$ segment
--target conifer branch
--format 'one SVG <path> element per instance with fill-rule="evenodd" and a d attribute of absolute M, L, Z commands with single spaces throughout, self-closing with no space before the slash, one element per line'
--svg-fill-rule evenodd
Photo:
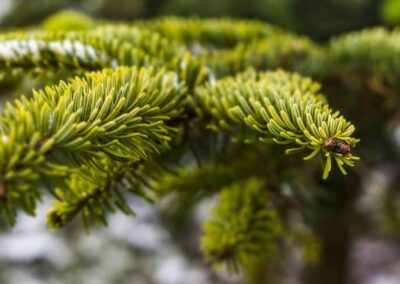
<path fill-rule="evenodd" d="M 266 39 L 262 39 L 247 43 L 241 43 L 230 49 L 206 50 L 201 53 L 199 57 L 204 58 L 205 63 L 212 71 L 214 76 L 218 78 L 230 75 L 234 75 L 245 70 L 251 66 L 258 71 L 282 68 L 286 70 L 295 70 L 307 74 L 319 72 L 321 67 L 319 63 L 321 56 L 323 59 L 324 55 L 321 48 L 308 39 L 303 37 L 299 37 L 284 33 L 271 36 Z"/>
<path fill-rule="evenodd" d="M 36 72 L 62 69 L 80 71 L 100 70 L 107 67 L 130 66 L 157 66 L 162 67 L 174 64 L 176 54 L 184 54 L 184 49 L 180 45 L 160 36 L 159 34 L 143 29 L 126 25 L 105 25 L 93 30 L 81 31 L 48 32 L 44 31 L 26 32 L 17 32 L 0 35 L 0 69 L 7 71 L 29 71 Z"/>
<path fill-rule="evenodd" d="M 276 35 L 282 33 L 280 29 L 271 25 L 257 21 L 243 20 L 235 20 L 228 18 L 213 18 L 207 19 L 193 18 L 166 17 L 137 23 L 138 25 L 155 31 L 166 37 L 185 43 L 193 48 L 197 44 L 205 45 L 211 48 L 230 48 L 235 46 L 240 43 L 249 43 L 256 40 Z"/>
<path fill-rule="evenodd" d="M 134 215 L 134 211 L 127 205 L 125 193 L 130 193 L 145 199 L 150 202 L 154 202 L 156 198 L 154 191 L 150 186 L 150 183 L 158 179 L 161 173 L 165 171 L 163 162 L 158 159 L 153 158 L 146 160 L 141 160 L 130 162 L 119 162 L 104 158 L 101 163 L 102 169 L 97 169 L 85 166 L 79 168 L 67 181 L 67 187 L 59 187 L 55 189 L 54 194 L 56 198 L 53 202 L 53 207 L 48 211 L 47 218 L 48 225 L 54 230 L 58 230 L 79 214 L 82 216 L 82 220 L 86 230 L 89 230 L 90 226 L 100 224 L 107 225 L 107 213 L 113 213 L 119 210 L 128 215 Z"/>
<path fill-rule="evenodd" d="M 360 32 L 353 32 L 333 39 L 329 45 L 329 50 L 327 66 L 330 66 L 326 71 L 335 73 L 344 79 L 349 76 L 352 78 L 358 78 L 366 81 L 370 84 L 381 84 L 381 89 L 386 87 L 391 91 L 399 86 L 399 75 L 400 65 L 397 59 L 399 55 L 400 47 L 400 30 L 396 29 L 392 31 L 387 30 L 383 28 L 377 28 L 373 29 L 367 29 Z"/>
<path fill-rule="evenodd" d="M 82 77 L 34 92 L 32 98 L 22 97 L 13 103 L 9 103 L 0 117 L 0 214 L 6 216 L 10 223 L 14 222 L 17 208 L 21 208 L 29 214 L 34 214 L 35 204 L 47 187 L 57 200 L 48 216 L 50 227 L 57 229 L 77 214 L 82 213 L 85 224 L 105 222 L 105 214 L 118 207 L 126 213 L 131 213 L 120 194 L 122 188 L 149 199 L 146 182 L 149 173 L 140 171 L 156 156 L 169 150 L 171 141 L 175 136 L 181 123 L 195 118 L 206 121 L 213 130 L 228 130 L 233 136 L 243 134 L 247 141 L 256 136 L 264 142 L 293 145 L 285 151 L 290 154 L 309 150 L 308 160 L 320 153 L 324 161 L 324 178 L 328 177 L 333 159 L 344 174 L 344 165 L 352 166 L 357 158 L 350 153 L 358 140 L 352 137 L 354 126 L 329 107 L 324 97 L 319 94 L 319 85 L 306 78 L 280 71 L 261 73 L 251 70 L 234 77 L 227 77 L 252 66 L 257 70 L 281 67 L 298 70 L 307 70 L 311 73 L 321 70 L 321 63 L 316 64 L 319 58 L 326 59 L 324 51 L 308 39 L 295 36 L 260 22 L 211 19 L 207 20 L 193 19 L 165 18 L 157 20 L 116 25 L 102 25 L 97 28 L 79 31 L 48 32 L 44 31 L 25 31 L 0 35 L 0 72 L 51 72 L 62 70 L 72 73 L 80 73 Z M 222 173 L 221 178 L 231 179 L 231 173 Z M 86 71 L 108 69 L 98 73 L 85 73 Z M 155 68 L 137 69 L 141 66 L 151 66 Z"/>
<path fill-rule="evenodd" d="M 235 78 L 227 78 L 219 81 L 214 84 L 210 83 L 197 89 L 195 100 L 195 106 L 200 114 L 212 117 L 210 127 L 214 129 L 231 129 L 241 125 L 245 125 L 259 133 L 261 142 L 273 142 L 284 145 L 291 144 L 297 147 L 287 149 L 285 153 L 290 154 L 302 152 L 306 150 L 311 152 L 303 159 L 308 160 L 321 153 L 324 160 L 324 166 L 323 179 L 327 178 L 331 168 L 331 164 L 334 160 L 341 171 L 346 174 L 344 165 L 352 166 L 357 158 L 351 154 L 351 150 L 359 140 L 351 137 L 355 129 L 353 125 L 345 120 L 338 112 L 333 112 L 328 106 L 324 97 L 318 93 L 320 86 L 307 78 L 303 78 L 298 75 L 277 71 L 279 72 L 253 73 L 246 73 Z"/>
<path fill-rule="evenodd" d="M 40 195 L 40 184 L 47 183 L 51 187 L 55 186 L 69 188 L 64 179 L 57 179 L 53 177 L 71 175 L 76 177 L 77 165 L 83 165 L 98 171 L 102 168 L 102 158 L 106 157 L 111 160 L 129 163 L 141 160 L 147 160 L 152 156 L 166 151 L 175 132 L 174 128 L 167 125 L 168 121 L 181 115 L 185 99 L 185 89 L 177 80 L 176 74 L 162 71 L 156 72 L 152 69 L 120 68 L 114 71 L 106 70 L 102 72 L 89 74 L 84 78 L 76 78 L 68 84 L 64 83 L 35 92 L 31 100 L 23 97 L 12 104 L 8 104 L 0 119 L 0 175 L 5 192 L 1 209 L 10 222 L 14 221 L 16 210 L 19 206 L 28 213 L 33 214 L 36 200 Z"/>
<path fill-rule="evenodd" d="M 204 234 L 201 240 L 201 248 L 206 258 L 213 263 L 216 269 L 224 263 L 230 271 L 237 271 L 241 268 L 255 263 L 257 261 L 269 257 L 278 249 L 277 240 L 282 235 L 282 222 L 277 211 L 268 205 L 269 198 L 263 190 L 263 186 L 258 179 L 249 179 L 225 188 L 221 192 L 216 204 L 212 210 L 210 218 L 203 224 Z"/>
<path fill-rule="evenodd" d="M 117 208 L 126 214 L 131 215 L 134 213 L 128 206 L 122 193 L 128 191 L 139 195 L 149 199 L 142 187 L 136 180 L 136 173 L 143 164 L 142 160 L 128 163 L 117 163 L 110 160 L 103 162 L 103 170 L 94 169 L 89 167 L 81 167 L 79 172 L 75 172 L 67 182 L 67 188 L 58 187 L 54 193 L 57 199 L 53 201 L 53 208 L 47 213 L 47 222 L 52 229 L 59 229 L 78 214 L 81 213 L 83 223 L 87 230 L 90 226 L 100 222 L 107 226 L 106 215 L 107 212 L 114 212 Z"/>

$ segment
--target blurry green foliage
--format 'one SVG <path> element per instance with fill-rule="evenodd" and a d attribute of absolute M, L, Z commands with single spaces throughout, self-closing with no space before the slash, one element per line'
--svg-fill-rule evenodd
<path fill-rule="evenodd" d="M 46 19 L 43 23 L 43 29 L 49 31 L 57 31 L 61 30 L 65 31 L 72 30 L 86 30 L 91 28 L 94 26 L 94 22 L 91 18 L 84 14 L 80 12 L 70 10 L 66 10 L 57 13 L 53 15 Z"/>
<path fill-rule="evenodd" d="M 146 18 L 161 15 L 172 15 L 209 17 L 224 16 L 258 19 L 301 33 L 309 35 L 318 40 L 325 40 L 335 34 L 374 25 L 381 24 L 379 9 L 383 1 L 377 0 L 251 0 L 244 1 L 240 0 L 138 0 L 133 1 L 127 0 L 114 1 L 110 0 L 38 0 L 34 1 L 20 0 L 14 0 L 12 9 L 0 22 L 0 26 L 4 27 L 21 26 L 39 23 L 49 15 L 59 10 L 72 9 L 82 11 L 95 17 L 107 19 L 131 20 L 139 18 Z M 392 23 L 400 9 L 395 7 L 399 0 L 387 0 L 382 7 L 384 18 L 387 22 Z"/>
<path fill-rule="evenodd" d="M 384 21 L 389 24 L 396 25 L 400 24 L 400 1 L 398 0 L 386 0 L 382 3 L 381 10 L 381 15 Z"/>
<path fill-rule="evenodd" d="M 272 208 L 268 204 L 269 199 L 264 190 L 263 184 L 256 179 L 250 179 L 225 188 L 221 192 L 216 205 L 211 212 L 211 218 L 205 223 L 203 228 L 205 233 L 201 241 L 201 247 L 207 259 L 211 261 L 216 268 L 223 264 L 227 265 L 228 270 L 233 271 L 237 271 L 241 266 L 254 265 L 254 261 L 264 257 L 268 258 L 279 246 L 278 237 L 282 233 L 283 227 L 282 222 L 277 211 Z"/>
<path fill-rule="evenodd" d="M 295 0 L 283 0 L 279 1 L 273 0 L 260 0 L 238 1 L 229 1 L 225 0 L 221 1 L 205 0 L 172 0 L 166 2 L 161 11 L 163 14 L 196 15 L 205 17 L 214 16 L 226 16 L 252 18 L 256 18 L 268 21 L 287 28 L 293 28 L 294 21 L 292 9 Z"/>

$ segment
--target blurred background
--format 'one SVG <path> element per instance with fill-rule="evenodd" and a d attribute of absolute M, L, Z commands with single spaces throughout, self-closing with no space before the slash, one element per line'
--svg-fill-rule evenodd
<path fill-rule="evenodd" d="M 4 28 L 8 28 L 40 23 L 48 15 L 60 10 L 67 9 L 79 10 L 98 18 L 121 20 L 129 20 L 139 18 L 147 18 L 161 15 L 202 16 L 200 17 L 226 16 L 264 20 L 295 32 L 308 35 L 318 40 L 325 40 L 335 34 L 368 26 L 373 26 L 386 24 L 394 25 L 400 22 L 400 1 L 396 0 L 248 0 L 244 1 L 238 0 L 123 0 L 116 1 L 109 0 L 0 0 L 0 25 Z"/>
<path fill-rule="evenodd" d="M 58 233 L 51 233 L 45 226 L 44 215 L 49 201 L 44 201 L 35 219 L 21 214 L 16 227 L 10 229 L 0 223 L 0 284 L 72 283 L 99 284 L 105 283 L 166 284 L 240 283 L 240 276 L 234 277 L 223 271 L 213 273 L 202 259 L 198 249 L 199 227 L 213 201 L 208 199 L 197 206 L 183 228 L 176 230 L 176 224 L 172 224 L 163 217 L 163 203 L 156 208 L 143 201 L 133 198 L 129 200 L 138 215 L 134 218 L 117 214 L 110 217 L 108 227 L 94 230 L 89 235 L 83 231 L 80 223 L 73 224 Z M 320 42 L 326 41 L 333 36 L 348 31 L 381 25 L 392 27 L 400 23 L 400 0 L 192 0 L 4 0 L 0 0 L 0 29 L 5 30 L 30 25 L 38 25 L 51 14 L 61 10 L 70 9 L 81 11 L 96 18 L 115 20 L 130 20 L 168 15 L 211 17 L 222 16 L 263 20 L 297 33 L 307 35 Z M 400 248 L 390 241 L 359 238 L 352 247 L 350 276 L 359 283 L 374 284 L 400 284 Z M 362 208 L 372 206 L 377 195 L 381 194 L 386 182 L 387 169 L 382 167 L 369 178 L 364 195 L 359 204 Z M 302 265 L 295 251 L 286 262 L 290 264 L 286 269 L 283 284 L 300 284 L 299 275 Z M 397 136 L 400 145 L 400 131 Z"/>

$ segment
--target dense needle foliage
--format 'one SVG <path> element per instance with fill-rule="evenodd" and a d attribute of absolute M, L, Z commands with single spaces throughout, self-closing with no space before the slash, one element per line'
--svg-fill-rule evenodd
<path fill-rule="evenodd" d="M 359 140 L 354 134 L 356 127 L 332 106 L 314 78 L 330 86 L 333 81 L 352 85 L 352 91 L 364 90 L 367 97 L 383 96 L 383 105 L 390 118 L 396 111 L 398 98 L 393 97 L 397 87 L 400 64 L 398 53 L 399 31 L 376 29 L 348 34 L 334 39 L 328 45 L 321 45 L 261 22 L 226 19 L 166 18 L 126 23 L 97 22 L 72 13 L 73 21 L 68 21 L 68 12 L 47 20 L 43 28 L 5 32 L 0 35 L 0 74 L 26 93 L 5 104 L 0 116 L 0 214 L 13 224 L 20 209 L 34 216 L 36 204 L 45 193 L 54 196 L 53 207 L 49 210 L 47 221 L 51 228 L 60 229 L 79 214 L 87 228 L 94 224 L 107 222 L 107 213 L 121 210 L 129 215 L 135 212 L 126 203 L 126 193 L 132 193 L 153 202 L 166 195 L 173 195 L 176 202 L 171 205 L 187 211 L 203 197 L 218 194 L 217 203 L 205 225 L 201 246 L 207 259 L 219 264 L 225 263 L 234 271 L 278 253 L 281 239 L 290 238 L 301 241 L 312 238 L 312 224 L 308 217 L 319 195 L 312 190 L 329 177 L 335 165 L 345 176 L 358 159 L 355 148 Z M 20 81 L 26 76 L 33 78 L 39 89 L 31 92 Z M 292 228 L 288 212 L 300 215 L 301 229 Z M 303 181 L 296 179 L 301 174 Z"/>

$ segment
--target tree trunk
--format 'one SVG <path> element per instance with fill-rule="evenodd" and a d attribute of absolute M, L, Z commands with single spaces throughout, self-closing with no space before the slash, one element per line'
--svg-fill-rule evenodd
<path fill-rule="evenodd" d="M 321 200 L 318 206 L 321 212 L 316 223 L 316 230 L 322 246 L 321 250 L 320 261 L 314 265 L 307 266 L 304 271 L 302 283 L 313 284 L 344 284 L 348 283 L 348 276 L 351 265 L 349 262 L 349 256 L 352 237 L 352 232 L 351 228 L 354 223 L 354 204 L 361 185 L 360 181 L 355 175 L 351 175 L 345 178 L 341 177 L 335 178 L 322 186 L 329 192 L 329 200 Z"/>

